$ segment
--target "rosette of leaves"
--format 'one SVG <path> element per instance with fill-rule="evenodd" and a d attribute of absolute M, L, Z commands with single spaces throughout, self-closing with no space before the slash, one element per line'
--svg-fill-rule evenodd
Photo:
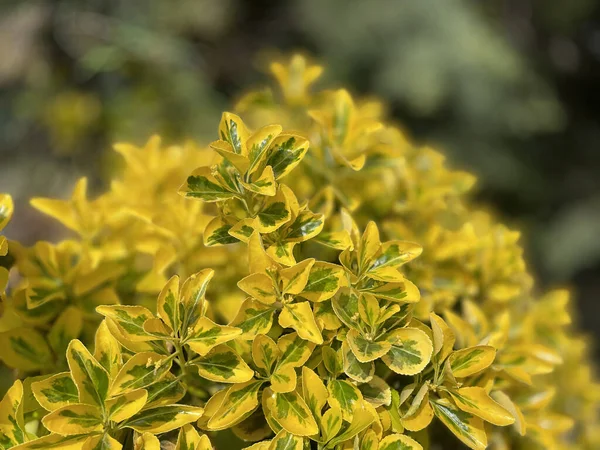
<path fill-rule="evenodd" d="M 0 334 L 0 358 L 11 367 L 27 372 L 61 370 L 66 366 L 65 351 L 70 340 L 82 336 L 86 340 L 90 340 L 99 321 L 94 309 L 100 305 L 120 302 L 115 287 L 116 280 L 123 272 L 122 266 L 116 263 L 108 262 L 95 264 L 82 253 L 80 243 L 75 241 L 63 241 L 56 244 L 41 241 L 26 249 L 14 244 L 13 251 L 21 280 L 13 289 L 8 305 L 16 317 L 8 329 Z"/>
<path fill-rule="evenodd" d="M 97 308 L 98 312 L 106 317 L 107 322 L 116 339 L 126 348 L 134 352 L 153 352 L 169 361 L 174 359 L 179 367 L 181 376 L 188 386 L 197 384 L 203 380 L 226 383 L 239 383 L 249 381 L 253 376 L 253 372 L 235 351 L 224 344 L 238 337 L 243 332 L 240 328 L 216 324 L 206 316 L 208 305 L 205 295 L 209 283 L 214 274 L 210 268 L 189 277 L 180 287 L 179 276 L 172 277 L 158 296 L 157 305 L 157 316 L 143 306 L 102 306 Z"/>
<path fill-rule="evenodd" d="M 298 165 L 308 150 L 308 141 L 299 135 L 283 133 L 280 125 L 268 125 L 251 134 L 240 118 L 232 113 L 224 113 L 219 126 L 220 140 L 213 142 L 210 146 L 223 157 L 222 161 L 214 166 L 197 168 L 180 188 L 180 193 L 186 197 L 215 203 L 219 213 L 207 226 L 204 233 L 205 244 L 209 246 L 248 240 L 254 229 L 265 236 L 265 240 L 274 256 L 289 264 L 293 263 L 292 249 L 295 244 L 309 239 L 321 230 L 323 218 L 301 207 L 292 191 L 278 182 Z"/>
<path fill-rule="evenodd" d="M 120 344 L 112 335 L 106 322 L 102 322 L 96 334 L 94 355 L 78 340 L 72 340 L 67 349 L 68 372 L 59 373 L 31 383 L 31 389 L 35 398 L 48 412 L 40 422 L 48 433 L 21 445 L 18 449 L 64 448 L 100 449 L 122 449 L 122 443 L 131 438 L 134 431 L 140 433 L 164 433 L 195 421 L 203 414 L 201 407 L 176 403 L 185 393 L 178 380 L 168 373 L 173 359 L 153 352 L 140 352 L 132 356 L 122 352 Z"/>

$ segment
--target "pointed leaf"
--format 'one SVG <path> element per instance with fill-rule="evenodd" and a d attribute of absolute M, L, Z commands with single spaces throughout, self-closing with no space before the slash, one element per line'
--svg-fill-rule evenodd
<path fill-rule="evenodd" d="M 202 317 L 197 321 L 193 330 L 184 343 L 201 356 L 205 355 L 217 345 L 225 343 L 239 336 L 243 332 L 240 328 L 222 325 L 218 325 L 206 317 Z"/>
<path fill-rule="evenodd" d="M 305 301 L 289 304 L 284 304 L 283 308 L 279 316 L 279 324 L 284 328 L 291 328 L 295 330 L 301 338 L 305 339 L 319 345 L 323 343 L 321 332 L 317 325 L 309 302 Z"/>
<path fill-rule="evenodd" d="M 310 410 L 302 398 L 296 392 L 292 391 L 287 393 L 274 393 L 272 399 L 271 405 L 273 417 L 284 429 L 293 434 L 299 436 L 307 436 L 316 434 L 318 431 L 318 427 Z"/>
<path fill-rule="evenodd" d="M 268 333 L 272 325 L 275 308 L 267 306 L 258 301 L 251 299 L 247 299 L 242 304 L 236 316 L 229 325 L 241 329 L 242 333 L 237 338 L 247 340 L 252 340 L 255 336 Z"/>
<path fill-rule="evenodd" d="M 118 423 L 122 422 L 136 414 L 145 406 L 149 392 L 143 389 L 138 389 L 113 398 L 106 403 L 106 411 L 111 421 Z"/>
<path fill-rule="evenodd" d="M 362 401 L 362 395 L 358 389 L 347 381 L 341 380 L 331 380 L 328 384 L 327 388 L 329 393 L 328 403 L 333 407 L 337 407 L 341 409 L 344 419 L 351 422 L 352 421 L 354 408 L 357 403 Z"/>
<path fill-rule="evenodd" d="M 449 391 L 452 397 L 459 408 L 466 412 L 477 416 L 495 425 L 502 426 L 510 425 L 515 422 L 515 418 L 507 410 L 492 399 L 482 387 L 464 387 L 454 391 Z"/>
<path fill-rule="evenodd" d="M 456 437 L 470 448 L 477 450 L 482 450 L 486 448 L 487 444 L 487 438 L 482 419 L 476 417 L 457 408 L 449 401 L 444 399 L 431 402 L 435 414 L 442 422 Z"/>
<path fill-rule="evenodd" d="M 231 191 L 222 185 L 213 174 L 213 169 L 209 167 L 201 167 L 196 169 L 188 176 L 186 180 L 179 189 L 179 193 L 185 197 L 200 199 L 206 202 L 215 202 L 230 199 L 238 195 L 237 193 Z"/>
<path fill-rule="evenodd" d="M 135 415 L 122 424 L 123 427 L 131 428 L 140 433 L 149 432 L 156 434 L 164 433 L 181 427 L 186 424 L 194 422 L 203 414 L 203 408 L 199 407 L 174 404 L 146 409 Z"/>
<path fill-rule="evenodd" d="M 133 355 L 123 366 L 113 381 L 110 390 L 111 396 L 115 396 L 138 389 L 146 387 L 155 382 L 158 381 L 168 373 L 172 364 L 172 359 L 167 359 L 162 355 L 151 352 L 144 352 Z"/>
<path fill-rule="evenodd" d="M 103 423 L 101 410 L 98 407 L 86 404 L 74 404 L 65 406 L 51 412 L 42 419 L 44 426 L 51 432 L 66 436 L 71 435 L 86 434 L 103 430 Z"/>
<path fill-rule="evenodd" d="M 53 411 L 66 405 L 78 403 L 78 392 L 77 387 L 73 381 L 69 372 L 63 372 L 37 382 L 31 384 L 32 391 L 36 399 L 42 407 L 49 411 Z"/>
<path fill-rule="evenodd" d="M 110 379 L 108 374 L 104 368 L 96 361 L 84 345 L 78 340 L 73 340 L 69 345 L 67 351 L 67 359 L 73 380 L 78 388 L 79 402 L 103 407 L 108 394 Z"/>
<path fill-rule="evenodd" d="M 211 350 L 208 354 L 195 363 L 198 369 L 199 376 L 212 381 L 227 383 L 245 383 L 253 378 L 254 372 L 242 359 L 235 351 L 224 345 L 219 345 Z"/>
<path fill-rule="evenodd" d="M 219 408 L 211 418 L 208 423 L 209 430 L 220 430 L 228 428 L 240 422 L 254 411 L 259 406 L 258 396 L 258 392 L 263 383 L 262 381 L 249 381 L 249 382 L 233 385 L 227 392 Z"/>
<path fill-rule="evenodd" d="M 334 296 L 340 287 L 347 285 L 344 268 L 338 265 L 319 261 L 314 263 L 311 269 L 307 284 L 300 295 L 303 297 L 315 302 L 320 302 L 328 299 Z"/>
<path fill-rule="evenodd" d="M 491 365 L 495 358 L 496 353 L 496 349 L 490 346 L 485 346 L 481 345 L 459 350 L 452 353 L 449 358 L 449 361 L 452 373 L 457 378 L 463 378 L 474 374 L 483 370 Z"/>

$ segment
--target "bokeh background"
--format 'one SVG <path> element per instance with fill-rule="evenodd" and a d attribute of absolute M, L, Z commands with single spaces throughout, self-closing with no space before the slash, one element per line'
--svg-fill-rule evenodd
<path fill-rule="evenodd" d="M 6 234 L 27 243 L 58 236 L 58 227 L 28 206 L 27 199 L 35 195 L 67 197 L 76 179 L 86 174 L 97 192 L 101 191 L 118 161 L 110 150 L 112 142 L 127 140 L 142 145 L 153 132 L 162 135 L 167 144 L 192 138 L 205 143 L 213 139 L 220 114 L 247 88 L 267 83 L 263 62 L 276 53 L 304 49 L 328 67 L 322 85 L 350 87 L 355 94 L 376 96 L 387 101 L 390 113 L 417 142 L 445 149 L 452 167 L 470 170 L 479 176 L 477 200 L 496 209 L 508 224 L 522 229 L 529 260 L 541 287 L 572 286 L 578 303 L 580 324 L 600 342 L 600 3 L 596 0 L 293 0 L 287 1 L 243 0 L 1 0 L 0 5 L 0 191 L 14 194 L 17 210 Z"/>

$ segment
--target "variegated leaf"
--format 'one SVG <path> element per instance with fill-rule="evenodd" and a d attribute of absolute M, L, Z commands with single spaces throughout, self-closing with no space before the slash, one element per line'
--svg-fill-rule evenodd
<path fill-rule="evenodd" d="M 31 384 L 32 391 L 36 399 L 42 407 L 49 411 L 53 411 L 66 405 L 78 403 L 78 392 L 77 387 L 71 377 L 70 372 L 62 372 Z"/>
<path fill-rule="evenodd" d="M 487 438 L 482 419 L 472 415 L 459 409 L 446 399 L 442 399 L 431 402 L 435 414 L 448 429 L 461 441 L 470 448 L 476 450 L 484 450 L 487 446 Z"/>
<path fill-rule="evenodd" d="M 146 387 L 159 380 L 169 372 L 172 364 L 172 359 L 167 359 L 162 355 L 151 352 L 145 352 L 136 354 L 125 363 L 113 381 L 110 390 L 111 396 L 116 396 L 121 394 L 127 392 Z"/>
<path fill-rule="evenodd" d="M 186 424 L 194 422 L 203 414 L 203 408 L 194 406 L 172 404 L 143 410 L 126 421 L 121 426 L 131 428 L 140 433 L 149 432 L 156 434 L 164 433 L 181 427 Z"/>
<path fill-rule="evenodd" d="M 103 420 L 101 410 L 96 406 L 85 404 L 72 404 L 57 409 L 51 412 L 42 419 L 44 426 L 51 432 L 67 436 L 72 435 L 85 434 L 102 431 L 103 429 Z"/>
<path fill-rule="evenodd" d="M 199 376 L 212 381 L 227 383 L 245 383 L 253 378 L 254 372 L 235 351 L 225 345 L 219 345 L 211 350 L 211 351 L 195 363 L 198 369 Z"/>
<path fill-rule="evenodd" d="M 343 267 L 338 265 L 325 262 L 318 261 L 312 266 L 307 283 L 300 295 L 303 297 L 315 302 L 322 302 L 334 296 L 340 288 L 347 285 L 347 281 Z"/>
<path fill-rule="evenodd" d="M 382 359 L 385 364 L 392 370 L 397 373 L 405 375 L 414 375 L 421 372 L 427 365 L 430 361 L 433 349 L 433 345 L 427 334 L 416 328 L 402 328 L 392 332 L 388 338 L 391 343 L 391 347 L 389 351 Z"/>
<path fill-rule="evenodd" d="M 295 330 L 300 337 L 316 344 L 322 344 L 323 340 L 320 329 L 317 324 L 310 304 L 306 301 L 302 302 L 284 304 L 283 308 L 279 316 L 279 324 L 284 328 L 291 328 Z"/>
<path fill-rule="evenodd" d="M 449 392 L 458 407 L 465 412 L 475 415 L 495 425 L 502 426 L 513 424 L 515 420 L 511 413 L 495 401 L 489 396 L 484 388 L 480 387 L 464 387 L 454 391 Z"/>
<path fill-rule="evenodd" d="M 0 333 L 0 358 L 10 367 L 16 368 L 27 372 L 39 370 L 51 364 L 52 358 L 51 350 L 42 335 L 34 329 L 23 327 L 18 327 Z"/>
<path fill-rule="evenodd" d="M 423 447 L 417 442 L 413 439 L 408 436 L 400 434 L 393 434 L 388 436 L 387 436 L 380 441 L 378 449 L 381 450 L 423 450 Z"/>
<path fill-rule="evenodd" d="M 280 134 L 274 141 L 269 150 L 266 162 L 267 165 L 272 167 L 277 180 L 281 179 L 291 171 L 295 167 L 299 164 L 309 147 L 309 143 L 307 139 L 296 135 L 286 134 Z"/>
<path fill-rule="evenodd" d="M 239 336 L 243 332 L 240 328 L 222 325 L 218 325 L 206 317 L 203 317 L 196 321 L 197 322 L 184 343 L 195 352 L 202 356 L 206 354 L 217 345 L 225 343 Z"/>
<path fill-rule="evenodd" d="M 154 316 L 148 309 L 142 306 L 131 306 L 113 305 L 111 306 L 100 306 L 96 308 L 97 312 L 104 316 L 113 320 L 117 325 L 124 336 L 132 341 L 148 341 L 157 339 L 145 331 L 143 326 L 146 321 Z"/>
<path fill-rule="evenodd" d="M 328 403 L 333 407 L 337 407 L 341 409 L 344 419 L 350 422 L 352 421 L 354 412 L 355 405 L 363 401 L 362 395 L 358 389 L 347 381 L 341 380 L 330 380 L 327 386 L 329 394 Z"/>
<path fill-rule="evenodd" d="M 122 354 L 120 345 L 116 338 L 112 334 L 109 329 L 106 320 L 103 320 L 100 324 L 95 335 L 95 340 L 94 357 L 106 370 L 112 379 L 116 376 L 122 365 Z"/>
<path fill-rule="evenodd" d="M 67 359 L 72 378 L 76 385 L 79 393 L 79 402 L 94 405 L 102 408 L 108 395 L 110 381 L 110 377 L 104 367 L 97 362 L 83 344 L 78 340 L 73 340 L 69 345 L 67 351 Z"/>
<path fill-rule="evenodd" d="M 310 410 L 302 398 L 294 391 L 286 393 L 275 393 L 272 398 L 271 409 L 274 418 L 284 429 L 293 434 L 299 436 L 309 436 L 318 433 L 318 426 Z"/>
<path fill-rule="evenodd" d="M 456 351 L 451 354 L 449 358 L 449 363 L 454 377 L 459 378 L 463 378 L 479 372 L 490 366 L 495 359 L 496 349 L 490 346 L 486 346 L 480 345 Z"/>
<path fill-rule="evenodd" d="M 228 428 L 240 422 L 251 414 L 259 406 L 258 396 L 258 392 L 263 383 L 262 381 L 256 381 L 252 380 L 245 383 L 237 384 L 231 387 L 225 395 L 219 407 L 209 421 L 207 425 L 210 430 L 220 430 Z"/>
<path fill-rule="evenodd" d="M 255 336 L 268 333 L 272 326 L 275 308 L 265 305 L 258 301 L 251 299 L 247 299 L 242 304 L 237 314 L 233 320 L 229 325 L 241 329 L 243 332 L 237 337 L 244 340 L 252 340 Z"/>
<path fill-rule="evenodd" d="M 123 422 L 139 412 L 146 404 L 148 396 L 148 392 L 143 389 L 138 389 L 112 398 L 106 402 L 106 412 L 110 420 L 117 423 Z"/>

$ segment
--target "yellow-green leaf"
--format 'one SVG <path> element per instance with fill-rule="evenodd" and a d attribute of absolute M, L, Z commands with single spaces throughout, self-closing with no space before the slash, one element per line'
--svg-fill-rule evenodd
<path fill-rule="evenodd" d="M 206 308 L 206 301 L 205 296 L 208 285 L 214 274 L 213 269 L 205 269 L 191 276 L 186 280 L 181 288 L 181 296 L 180 300 L 183 310 L 180 314 L 181 318 L 181 330 L 185 333 L 190 327 L 195 328 L 199 319 L 204 315 Z"/>
<path fill-rule="evenodd" d="M 515 422 L 515 418 L 503 407 L 491 398 L 487 393 L 483 387 L 464 387 L 454 391 L 449 391 L 452 397 L 459 408 L 466 412 L 477 416 L 495 425 L 502 426 L 510 425 Z"/>
<path fill-rule="evenodd" d="M 82 450 L 120 450 L 123 448 L 122 444 L 105 432 L 104 434 L 97 435 L 88 437 L 88 438 L 84 443 Z M 150 450 L 149 446 L 144 448 L 147 450 Z"/>
<path fill-rule="evenodd" d="M 187 198 L 199 199 L 205 202 L 214 202 L 231 199 L 239 194 L 228 189 L 226 185 L 222 185 L 213 173 L 214 169 L 210 167 L 199 167 L 193 171 L 179 189 L 179 194 Z"/>
<path fill-rule="evenodd" d="M 145 388 L 148 393 L 148 395 L 145 407 L 148 408 L 156 406 L 166 405 L 175 403 L 181 399 L 184 396 L 186 391 L 184 387 L 178 379 L 174 375 L 167 373 L 162 379 L 153 383 Z"/>
<path fill-rule="evenodd" d="M 400 434 L 392 434 L 382 439 L 379 443 L 379 450 L 423 450 L 423 447 L 417 442 L 413 439 L 408 436 Z"/>
<path fill-rule="evenodd" d="M 138 389 L 112 398 L 106 402 L 106 411 L 110 420 L 117 423 L 123 422 L 139 412 L 145 405 L 148 397 L 148 392 L 144 389 Z"/>
<path fill-rule="evenodd" d="M 242 304 L 237 314 L 233 320 L 229 325 L 243 330 L 238 337 L 244 340 L 252 340 L 255 336 L 268 333 L 272 326 L 275 308 L 263 304 L 256 300 L 250 299 L 246 299 Z"/>
<path fill-rule="evenodd" d="M 391 349 L 393 340 L 381 339 L 377 341 L 365 338 L 360 332 L 355 329 L 351 329 L 346 336 L 349 347 L 360 362 L 365 363 L 373 361 L 384 356 Z"/>
<path fill-rule="evenodd" d="M 51 350 L 42 335 L 34 329 L 26 327 L 18 327 L 0 333 L 0 358 L 10 367 L 16 368 L 25 371 L 34 371 L 42 369 L 50 364 L 52 360 L 52 355 Z"/>
<path fill-rule="evenodd" d="M 382 359 L 385 364 L 392 370 L 397 373 L 404 375 L 414 375 L 421 372 L 427 365 L 430 361 L 433 349 L 433 345 L 426 333 L 416 328 L 403 328 L 394 331 L 390 334 L 389 339 L 391 343 L 391 347 L 389 351 Z"/>
<path fill-rule="evenodd" d="M 100 306 L 96 308 L 97 312 L 102 315 L 113 320 L 117 325 L 120 330 L 125 337 L 132 341 L 148 341 L 157 339 L 145 331 L 143 326 L 146 321 L 154 316 L 148 309 L 142 306 L 132 306 L 112 305 L 110 306 Z"/>
<path fill-rule="evenodd" d="M 194 406 L 174 404 L 172 405 L 161 406 L 149 409 L 145 409 L 132 417 L 122 424 L 123 427 L 131 428 L 141 433 L 148 432 L 155 434 L 165 433 L 189 423 L 195 422 L 203 414 L 203 408 Z"/>
<path fill-rule="evenodd" d="M 305 366 L 302 369 L 302 395 L 307 405 L 310 409 L 314 417 L 318 419 L 321 415 L 322 409 L 327 404 L 328 392 L 320 377 L 312 370 Z"/>
<path fill-rule="evenodd" d="M 315 302 L 322 302 L 334 296 L 340 287 L 348 285 L 347 284 L 344 268 L 335 264 L 325 262 L 317 261 L 311 268 L 309 277 L 306 285 L 300 295 L 303 297 Z"/>
<path fill-rule="evenodd" d="M 295 330 L 301 338 L 308 340 L 317 344 L 322 344 L 323 340 L 320 329 L 316 323 L 314 314 L 308 301 L 284 304 L 283 308 L 279 316 L 279 324 L 284 328 L 291 328 Z"/>
<path fill-rule="evenodd" d="M 484 450 L 487 446 L 487 438 L 482 419 L 472 415 L 459 409 L 446 399 L 442 399 L 430 402 L 435 414 L 450 431 L 461 441 L 471 449 L 480 450 Z"/>
<path fill-rule="evenodd" d="M 108 327 L 107 321 L 103 320 L 100 324 L 95 335 L 95 339 L 94 358 L 106 369 L 112 379 L 116 376 L 122 365 L 122 357 L 121 348 L 117 339 L 113 336 Z"/>
<path fill-rule="evenodd" d="M 162 355 L 151 352 L 143 352 L 136 354 L 125 363 L 113 381 L 110 390 L 111 396 L 116 396 L 121 394 L 127 392 L 146 387 L 155 382 L 158 381 L 168 373 L 172 364 L 172 359 L 167 359 Z"/>
<path fill-rule="evenodd" d="M 329 442 L 328 446 L 332 448 L 338 444 L 346 441 L 352 438 L 364 430 L 375 421 L 377 414 L 374 408 L 365 402 L 361 401 L 361 402 L 356 403 L 352 412 L 352 418 L 349 426 L 344 429 L 344 431 Z"/>
<path fill-rule="evenodd" d="M 318 426 L 310 410 L 302 398 L 294 391 L 286 393 L 274 393 L 270 403 L 273 418 L 285 429 L 292 434 L 299 436 L 309 436 L 318 433 Z"/>
<path fill-rule="evenodd" d="M 20 380 L 16 380 L 8 390 L 0 403 L 0 445 L 5 446 L 5 448 L 9 448 L 13 446 L 24 442 L 27 436 L 25 426 L 23 412 L 23 385 Z"/>
<path fill-rule="evenodd" d="M 272 373 L 273 369 L 281 354 L 277 345 L 272 339 L 265 335 L 256 335 L 252 344 L 252 356 L 254 363 L 258 368 L 263 370 L 266 375 L 270 375 Z"/>
<path fill-rule="evenodd" d="M 180 320 L 179 315 L 179 278 L 176 274 L 168 281 L 159 294 L 157 302 L 157 312 L 160 317 L 173 331 L 177 332 L 179 329 Z"/>
<path fill-rule="evenodd" d="M 211 350 L 211 351 L 195 363 L 198 369 L 199 376 L 212 381 L 227 383 L 245 383 L 253 378 L 254 372 L 235 351 L 224 345 L 219 345 Z"/>
<path fill-rule="evenodd" d="M 14 447 L 14 450 L 47 450 L 51 449 L 66 450 L 84 450 L 83 445 L 89 438 L 87 434 L 70 436 L 64 436 L 57 434 L 52 434 L 36 439 L 20 445 L 18 447 Z"/>
<path fill-rule="evenodd" d="M 452 373 L 457 378 L 463 378 L 474 374 L 483 370 L 491 365 L 495 358 L 496 353 L 496 349 L 490 346 L 480 345 L 456 351 L 451 354 L 449 358 L 449 361 Z"/>
<path fill-rule="evenodd" d="M 237 283 L 238 287 L 250 296 L 264 304 L 268 305 L 274 303 L 277 299 L 277 295 L 274 288 L 272 279 L 266 273 L 253 273 L 244 278 Z"/>
<path fill-rule="evenodd" d="M 208 428 L 212 430 L 220 430 L 228 428 L 240 422 L 254 411 L 259 406 L 258 396 L 258 392 L 263 383 L 262 381 L 253 381 L 234 385 L 226 393 L 218 409 L 208 422 Z"/>
<path fill-rule="evenodd" d="M 290 333 L 279 338 L 278 345 L 281 355 L 277 365 L 278 369 L 288 366 L 295 367 L 300 367 L 307 361 L 316 345 L 308 341 L 304 340 L 297 335 L 297 333 Z"/>
<path fill-rule="evenodd" d="M 51 432 L 66 436 L 71 435 L 84 434 L 102 431 L 103 425 L 102 412 L 98 407 L 86 404 L 74 404 L 62 407 L 51 412 L 42 419 L 44 426 Z"/>
<path fill-rule="evenodd" d="M 134 450 L 161 450 L 161 447 L 159 439 L 151 433 L 145 432 L 138 436 L 134 443 Z"/>
<path fill-rule="evenodd" d="M 370 381 L 374 375 L 375 369 L 375 364 L 372 362 L 368 362 L 364 363 L 359 361 L 356 357 L 345 340 L 342 345 L 343 361 L 343 369 L 347 376 L 356 381 L 363 383 Z"/>
<path fill-rule="evenodd" d="M 78 403 L 78 392 L 77 387 L 73 381 L 69 372 L 62 372 L 31 384 L 32 391 L 36 399 L 42 407 L 49 411 L 53 411 L 61 407 L 71 404 Z"/>
<path fill-rule="evenodd" d="M 339 319 L 348 327 L 352 329 L 360 329 L 359 320 L 359 315 L 358 306 L 359 298 L 355 291 L 347 287 L 343 287 L 332 300 L 332 307 Z"/>
<path fill-rule="evenodd" d="M 453 332 L 443 319 L 434 313 L 430 313 L 430 317 L 431 327 L 433 334 L 434 355 L 438 364 L 442 363 L 451 353 L 455 343 L 455 336 Z"/>
<path fill-rule="evenodd" d="M 283 193 L 281 189 L 278 189 L 277 193 L 266 201 L 257 215 L 256 229 L 261 233 L 271 233 L 275 231 L 291 219 L 291 214 L 287 198 Z"/>
<path fill-rule="evenodd" d="M 180 429 L 176 445 L 175 450 L 212 450 L 212 446 L 207 435 L 200 435 L 193 425 L 187 424 Z"/>
<path fill-rule="evenodd" d="M 240 328 L 222 325 L 218 325 L 206 317 L 201 317 L 196 323 L 185 342 L 192 350 L 202 356 L 206 354 L 217 345 L 225 343 L 239 336 L 243 332 Z"/>
<path fill-rule="evenodd" d="M 293 266 L 282 270 L 281 269 L 280 274 L 282 285 L 282 293 L 296 295 L 301 293 L 307 284 L 310 272 L 315 262 L 314 258 L 308 258 Z"/>
<path fill-rule="evenodd" d="M 67 351 L 67 359 L 72 378 L 78 389 L 80 402 L 97 406 L 102 407 L 108 395 L 110 380 L 108 373 L 93 357 L 84 345 L 78 340 L 73 340 L 69 345 Z"/>
<path fill-rule="evenodd" d="M 271 376 L 270 379 L 271 385 L 271 389 L 275 392 L 283 393 L 292 391 L 296 388 L 297 382 L 297 377 L 295 368 L 291 366 L 286 366 L 281 368 L 277 368 Z"/>
<path fill-rule="evenodd" d="M 300 163 L 309 148 L 309 143 L 307 139 L 296 135 L 286 134 L 280 134 L 274 141 L 269 150 L 266 162 L 267 165 L 272 167 L 276 179 L 278 180 L 284 177 Z"/>
<path fill-rule="evenodd" d="M 329 394 L 328 403 L 333 407 L 337 407 L 341 409 L 344 419 L 351 422 L 353 418 L 354 409 L 356 404 L 363 401 L 362 395 L 358 389 L 347 381 L 341 380 L 330 380 L 327 386 Z"/>

